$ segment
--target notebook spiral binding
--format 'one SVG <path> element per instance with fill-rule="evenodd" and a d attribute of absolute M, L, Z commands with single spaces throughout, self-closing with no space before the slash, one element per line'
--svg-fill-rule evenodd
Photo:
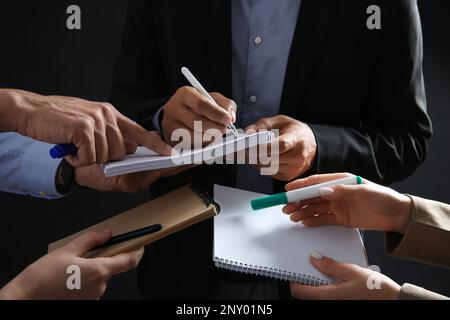
<path fill-rule="evenodd" d="M 205 189 L 197 185 L 193 184 L 191 184 L 191 188 L 194 193 L 196 194 L 203 204 L 207 207 L 211 205 L 215 206 L 215 216 L 219 215 L 221 210 L 220 205 L 214 201 L 214 200 Z"/>
<path fill-rule="evenodd" d="M 314 285 L 314 286 L 331 284 L 331 282 L 320 279 L 312 276 L 290 272 L 278 269 L 239 263 L 237 262 L 226 259 L 221 259 L 215 257 L 214 260 L 216 267 L 232 271 L 255 275 L 259 276 L 263 276 L 279 280 L 299 282 L 306 285 Z"/>

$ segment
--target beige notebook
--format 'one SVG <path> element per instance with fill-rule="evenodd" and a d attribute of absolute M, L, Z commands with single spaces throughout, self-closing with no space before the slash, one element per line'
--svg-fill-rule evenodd
<path fill-rule="evenodd" d="M 193 185 L 188 185 L 177 190 L 153 200 L 79 232 L 49 245 L 49 252 L 50 252 L 63 246 L 78 236 L 90 230 L 98 231 L 109 229 L 113 230 L 113 236 L 136 230 L 156 224 L 161 224 L 164 228 L 159 232 L 143 236 L 91 252 L 86 257 L 107 257 L 134 250 L 158 240 L 164 237 L 219 214 L 220 208 L 204 190 Z"/>

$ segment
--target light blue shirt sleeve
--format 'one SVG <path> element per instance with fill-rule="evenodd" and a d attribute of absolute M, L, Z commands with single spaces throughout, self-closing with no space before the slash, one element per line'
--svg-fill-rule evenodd
<path fill-rule="evenodd" d="M 0 191 L 26 195 L 42 198 L 51 199 L 63 197 L 57 190 L 55 180 L 57 171 L 61 161 L 53 159 L 49 156 L 49 151 L 52 145 L 45 143 L 39 142 L 15 133 L 0 133 Z"/>

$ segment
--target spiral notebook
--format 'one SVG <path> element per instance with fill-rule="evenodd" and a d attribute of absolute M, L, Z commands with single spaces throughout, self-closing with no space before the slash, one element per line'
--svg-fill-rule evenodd
<path fill-rule="evenodd" d="M 132 251 L 181 230 L 219 214 L 220 208 L 213 200 L 203 188 L 193 185 L 188 185 L 183 187 L 109 219 L 90 227 L 49 245 L 49 252 L 59 248 L 65 245 L 80 235 L 88 231 L 93 230 L 99 231 L 107 229 L 112 229 L 113 236 L 136 230 L 156 224 L 161 224 L 163 227 L 161 231 L 129 240 L 124 242 L 90 252 L 86 257 L 104 257 L 113 256 L 122 253 Z"/>
<path fill-rule="evenodd" d="M 203 148 L 199 148 L 190 150 L 181 150 L 177 155 L 167 156 L 160 156 L 153 151 L 140 146 L 134 154 L 125 156 L 123 160 L 105 164 L 102 168 L 106 176 L 110 177 L 137 172 L 167 168 L 191 164 L 199 164 L 213 162 L 220 159 L 222 163 L 228 163 L 228 157 L 242 151 L 261 145 L 265 145 L 271 142 L 275 136 L 273 132 L 267 131 L 256 132 L 258 133 L 246 134 L 241 134 L 237 137 L 230 135 L 224 137 L 222 141 L 213 143 Z"/>
<path fill-rule="evenodd" d="M 309 262 L 309 255 L 311 251 L 315 250 L 338 261 L 356 264 L 367 268 L 367 260 L 364 246 L 358 230 L 339 226 L 326 226 L 315 228 L 306 228 L 300 223 L 292 223 L 288 216 L 282 213 L 282 206 L 275 207 L 253 212 L 250 204 L 251 200 L 265 195 L 216 185 L 214 189 L 214 198 L 221 208 L 221 214 L 214 218 L 214 246 L 213 259 L 216 267 L 244 273 L 269 277 L 281 280 L 296 281 L 306 284 L 317 285 L 332 283 L 334 280 L 317 271 Z"/>

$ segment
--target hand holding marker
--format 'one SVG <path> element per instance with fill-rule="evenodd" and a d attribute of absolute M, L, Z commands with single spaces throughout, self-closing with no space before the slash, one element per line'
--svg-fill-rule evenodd
<path fill-rule="evenodd" d="M 303 200 L 315 198 L 320 196 L 320 188 L 333 187 L 339 185 L 352 185 L 363 184 L 363 179 L 359 176 L 352 176 L 350 177 L 344 178 L 319 184 L 302 188 L 296 190 L 285 192 L 273 195 L 252 200 L 251 203 L 253 210 L 259 210 L 275 206 L 298 202 Z"/>

